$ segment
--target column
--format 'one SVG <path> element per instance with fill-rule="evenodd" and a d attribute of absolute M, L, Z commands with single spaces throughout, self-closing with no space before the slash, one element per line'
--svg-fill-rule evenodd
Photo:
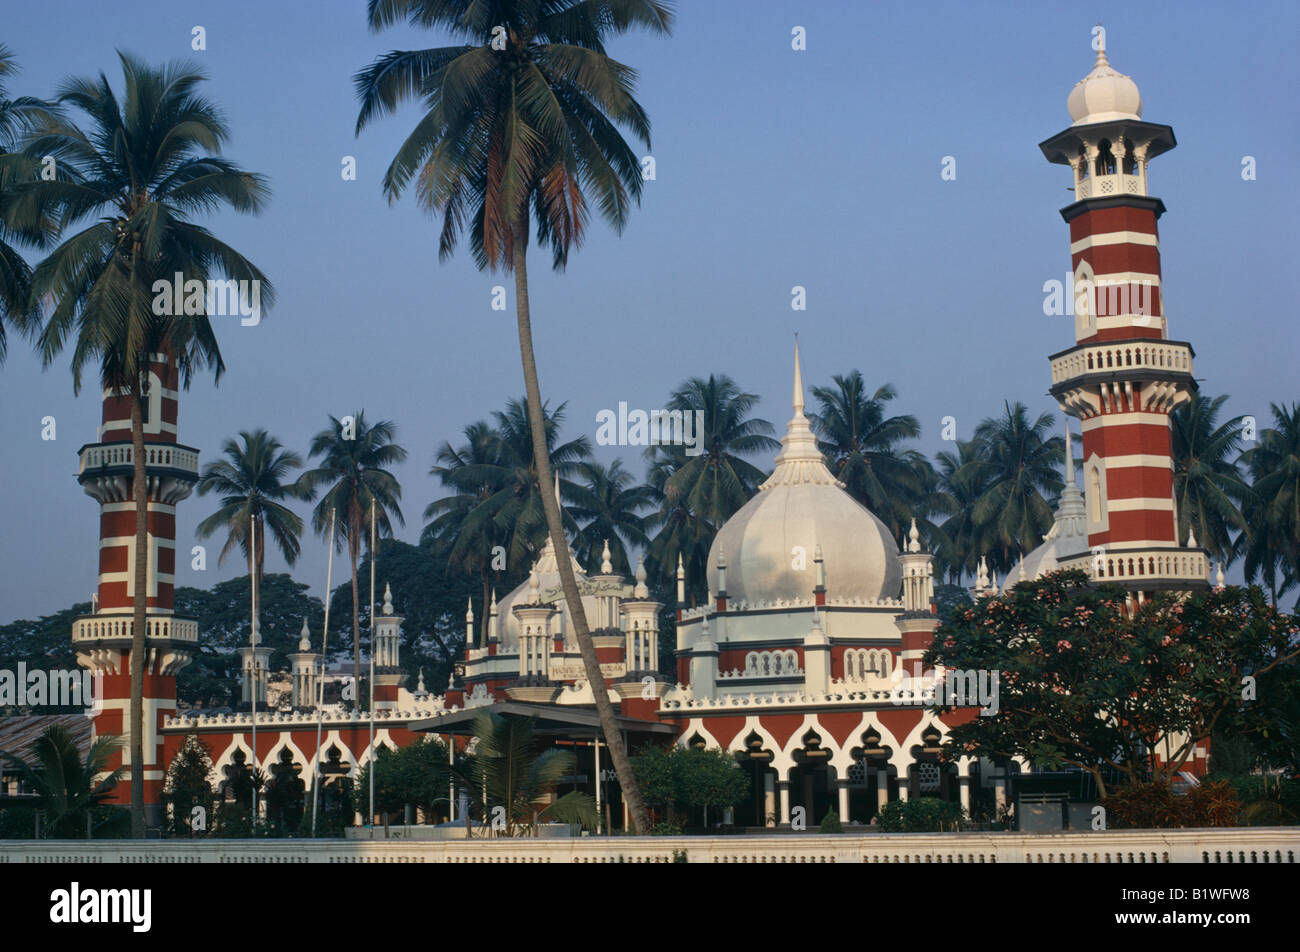
<path fill-rule="evenodd" d="M 768 822 L 768 817 L 775 817 L 777 813 L 775 790 L 775 777 L 771 769 L 763 769 L 763 787 L 764 791 L 762 823 L 766 826 Z"/>
<path fill-rule="evenodd" d="M 782 779 L 776 781 L 776 785 L 779 796 L 779 816 L 778 821 L 781 826 L 789 826 L 791 821 L 790 814 L 789 791 L 789 781 Z"/>
<path fill-rule="evenodd" d="M 960 800 L 962 808 L 969 814 L 971 806 L 970 776 L 968 772 L 963 774 L 959 777 L 960 795 Z"/>
<path fill-rule="evenodd" d="M 888 769 L 879 769 L 877 773 L 878 801 L 878 810 L 883 808 L 887 804 L 889 799 L 888 784 Z"/>
<path fill-rule="evenodd" d="M 839 804 L 838 811 L 842 823 L 849 823 L 849 781 L 845 779 L 835 781 L 838 788 L 838 798 Z"/>

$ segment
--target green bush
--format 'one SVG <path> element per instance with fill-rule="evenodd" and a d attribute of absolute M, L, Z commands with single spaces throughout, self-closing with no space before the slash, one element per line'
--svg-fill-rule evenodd
<path fill-rule="evenodd" d="M 819 833 L 830 834 L 838 834 L 843 832 L 843 827 L 838 811 L 831 809 L 822 820 L 819 829 Z"/>
<path fill-rule="evenodd" d="M 35 831 L 35 810 L 32 806 L 14 805 L 0 809 L 0 839 L 12 840 L 19 839 L 33 839 Z"/>
<path fill-rule="evenodd" d="M 1241 805 L 1240 823 L 1247 826 L 1276 825 L 1292 825 L 1300 823 L 1300 781 L 1276 775 L 1247 774 L 1232 776 L 1213 777 L 1231 784 Z"/>
<path fill-rule="evenodd" d="M 957 829 L 963 817 L 962 809 L 959 804 L 932 797 L 923 797 L 905 801 L 897 800 L 887 803 L 879 812 L 877 825 L 884 832 L 937 832 Z"/>

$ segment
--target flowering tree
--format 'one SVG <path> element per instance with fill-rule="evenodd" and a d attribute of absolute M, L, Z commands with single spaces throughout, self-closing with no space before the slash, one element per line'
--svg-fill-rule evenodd
<path fill-rule="evenodd" d="M 993 715 L 977 717 L 951 730 L 947 756 L 978 755 L 1000 760 L 1019 754 L 1048 769 L 1077 767 L 1092 773 L 1105 797 L 1107 774 L 1120 773 L 1125 784 L 1154 781 L 1168 784 L 1212 731 L 1231 725 L 1234 732 L 1267 732 L 1277 700 L 1260 691 L 1260 685 L 1291 679 L 1298 654 L 1296 620 L 1270 606 L 1259 588 L 1230 587 L 1188 595 L 1159 594 L 1137 607 L 1126 606 L 1126 592 L 1114 585 L 1093 585 L 1083 571 L 1067 570 L 1017 584 L 1010 591 L 957 611 L 939 629 L 925 662 L 953 669 L 998 671 L 999 700 Z"/>

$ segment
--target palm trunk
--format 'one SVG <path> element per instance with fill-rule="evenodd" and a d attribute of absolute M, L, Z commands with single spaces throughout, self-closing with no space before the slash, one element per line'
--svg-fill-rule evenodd
<path fill-rule="evenodd" d="M 133 391 L 131 418 L 133 454 L 133 481 L 132 496 L 136 506 L 136 519 L 134 549 L 133 612 L 132 639 L 130 653 L 130 728 L 131 826 L 133 838 L 145 838 L 144 787 L 144 730 L 143 685 L 146 644 L 148 548 L 148 501 L 142 405 L 144 399 L 138 376 Z"/>
<path fill-rule="evenodd" d="M 513 257 L 517 302 L 517 322 L 535 464 L 538 472 L 539 490 L 551 540 L 555 551 L 562 589 L 569 609 L 587 680 L 592 690 L 599 719 L 629 812 L 634 834 L 649 834 L 649 820 L 609 698 L 576 583 L 558 501 L 551 490 L 552 480 L 542 409 L 542 400 L 532 340 L 526 262 L 528 231 L 526 220 L 522 216 L 513 229 Z"/>

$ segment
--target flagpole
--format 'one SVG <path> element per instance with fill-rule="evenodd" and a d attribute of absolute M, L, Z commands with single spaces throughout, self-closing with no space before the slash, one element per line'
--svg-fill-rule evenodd
<path fill-rule="evenodd" d="M 329 615 L 332 589 L 332 565 L 335 546 L 335 525 L 336 511 L 331 511 L 329 538 L 329 552 L 328 556 L 321 657 L 317 689 L 317 729 L 314 761 L 311 834 L 314 839 L 316 833 L 318 797 L 320 774 L 321 743 L 323 720 L 323 691 Z"/>
<path fill-rule="evenodd" d="M 250 581 L 252 620 L 250 639 L 252 647 L 250 662 L 252 681 L 250 690 L 252 747 L 252 827 L 254 831 L 258 816 L 258 804 L 257 775 L 258 765 L 256 712 L 257 714 L 256 693 L 258 685 L 257 671 L 258 621 L 256 555 L 257 540 L 256 523 L 256 512 L 250 508 L 250 558 L 252 565 Z"/>
<path fill-rule="evenodd" d="M 370 630 L 369 671 L 369 747 L 370 753 L 369 772 L 369 810 L 368 821 L 373 837 L 375 765 L 376 761 L 374 745 L 375 727 L 374 689 L 375 683 L 375 618 L 376 539 L 377 530 L 375 498 L 372 493 L 371 509 L 370 576 L 369 624 Z"/>

